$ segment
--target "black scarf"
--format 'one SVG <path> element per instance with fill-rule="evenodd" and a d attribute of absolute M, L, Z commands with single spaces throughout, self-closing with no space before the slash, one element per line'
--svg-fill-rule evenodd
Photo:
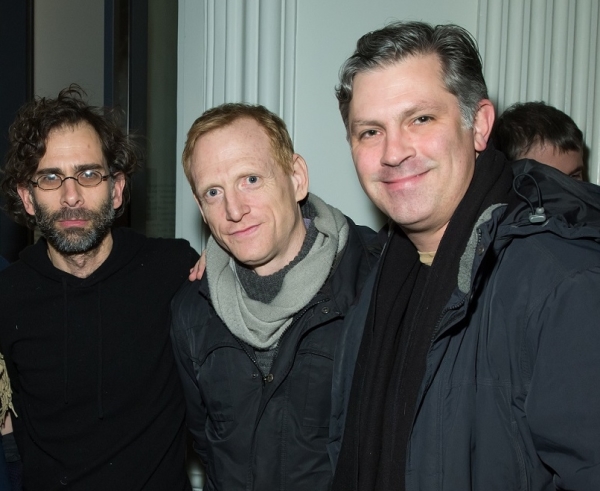
<path fill-rule="evenodd" d="M 456 287 L 460 260 L 475 223 L 484 210 L 493 204 L 506 202 L 512 183 L 512 171 L 502 155 L 489 147 L 477 160 L 472 181 L 464 197 L 450 220 L 428 274 L 423 274 L 416 249 L 403 232 L 395 226 L 381 262 L 355 370 L 342 446 L 334 480 L 333 491 L 400 491 L 405 489 L 406 450 L 415 414 L 417 396 L 424 376 L 426 358 L 441 312 Z"/>

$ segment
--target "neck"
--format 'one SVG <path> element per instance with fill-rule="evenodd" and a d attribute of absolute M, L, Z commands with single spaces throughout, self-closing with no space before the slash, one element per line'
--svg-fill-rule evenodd
<path fill-rule="evenodd" d="M 113 241 L 110 231 L 100 245 L 92 250 L 81 254 L 64 254 L 59 252 L 52 246 L 48 243 L 48 255 L 53 266 L 58 269 L 80 278 L 85 278 L 89 276 L 97 269 L 98 269 L 107 258 L 112 249 Z"/>
<path fill-rule="evenodd" d="M 418 232 L 403 229 L 406 235 L 419 252 L 435 253 L 437 250 L 447 227 L 447 223 L 444 226 L 434 231 Z"/>

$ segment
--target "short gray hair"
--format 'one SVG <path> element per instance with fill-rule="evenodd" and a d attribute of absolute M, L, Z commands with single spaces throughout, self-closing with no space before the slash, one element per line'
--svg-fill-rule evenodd
<path fill-rule="evenodd" d="M 441 63 L 444 83 L 447 90 L 458 98 L 463 124 L 467 128 L 471 128 L 481 100 L 488 98 L 487 89 L 483 75 L 482 64 L 476 43 L 470 33 L 460 26 L 450 24 L 434 26 L 421 22 L 395 22 L 383 28 L 363 35 L 358 41 L 354 54 L 343 63 L 339 75 L 340 83 L 336 88 L 336 95 L 344 124 L 349 135 L 349 107 L 353 93 L 353 81 L 356 74 L 377 68 L 385 67 L 401 61 L 410 56 L 423 56 L 431 54 L 437 55 Z"/>

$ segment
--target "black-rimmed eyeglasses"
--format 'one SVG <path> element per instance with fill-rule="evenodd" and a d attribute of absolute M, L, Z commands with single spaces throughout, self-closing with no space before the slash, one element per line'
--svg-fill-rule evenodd
<path fill-rule="evenodd" d="M 93 187 L 97 186 L 102 182 L 114 176 L 112 174 L 104 175 L 100 172 L 95 170 L 85 170 L 76 174 L 75 176 L 63 177 L 57 174 L 52 173 L 43 175 L 34 180 L 30 180 L 30 183 L 42 190 L 54 190 L 59 189 L 66 180 L 71 179 L 75 180 L 80 185 L 84 187 Z"/>

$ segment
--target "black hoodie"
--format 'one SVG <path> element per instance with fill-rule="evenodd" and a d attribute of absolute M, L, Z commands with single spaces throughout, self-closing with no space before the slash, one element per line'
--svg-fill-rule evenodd
<path fill-rule="evenodd" d="M 115 490 L 177 490 L 190 489 L 184 467 L 184 405 L 179 379 L 174 367 L 169 335 L 170 319 L 169 307 L 172 296 L 187 279 L 188 271 L 198 258 L 196 252 L 183 240 L 151 239 L 121 227 L 113 231 L 113 249 L 104 263 L 87 278 L 78 278 L 55 268 L 49 260 L 46 241 L 42 239 L 21 253 L 20 260 L 0 274 L 0 349 L 6 357 L 17 413 L 15 433 L 22 458 L 25 489 L 46 489 Z"/>

